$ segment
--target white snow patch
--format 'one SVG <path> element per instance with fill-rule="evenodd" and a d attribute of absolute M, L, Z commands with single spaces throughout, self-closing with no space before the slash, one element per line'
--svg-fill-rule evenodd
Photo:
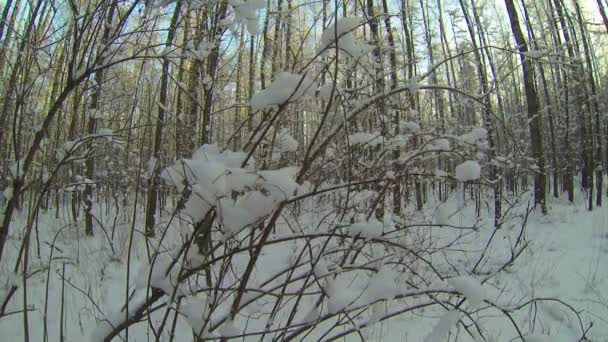
<path fill-rule="evenodd" d="M 445 206 L 447 205 L 439 205 L 436 209 L 433 220 L 435 225 L 448 225 L 449 223 L 450 217 L 451 215 L 449 209 Z"/>
<path fill-rule="evenodd" d="M 327 309 L 330 314 L 335 314 L 342 311 L 346 309 L 355 302 L 359 295 L 343 278 L 339 277 L 337 279 L 331 280 L 327 286 L 326 291 L 328 295 Z"/>
<path fill-rule="evenodd" d="M 184 315 L 188 323 L 194 332 L 199 333 L 202 331 L 206 321 L 208 320 L 208 301 L 206 297 L 202 297 L 200 296 L 191 296 L 185 297 L 182 301 L 181 307 L 181 311 Z M 207 336 L 208 332 L 203 332 L 200 337 Z M 207 324 L 205 329 L 209 329 L 209 324 Z"/>
<path fill-rule="evenodd" d="M 363 237 L 368 239 L 372 239 L 381 237 L 383 232 L 383 224 L 375 218 L 373 217 L 368 220 L 369 221 L 357 222 L 350 226 L 349 231 L 352 236 L 359 234 Z"/>
<path fill-rule="evenodd" d="M 392 299 L 401 292 L 399 284 L 397 283 L 398 275 L 395 271 L 385 268 L 383 268 L 372 276 L 369 281 L 367 289 L 365 293 L 368 301 L 370 303 L 383 299 L 384 300 Z"/>
<path fill-rule="evenodd" d="M 524 336 L 524 341 L 527 342 L 551 342 L 555 341 L 555 337 L 548 336 L 548 335 L 535 334 L 532 334 Z"/>
<path fill-rule="evenodd" d="M 454 311 L 449 311 L 442 316 L 439 321 L 434 327 L 430 334 L 425 337 L 424 342 L 433 342 L 444 341 L 448 336 L 449 332 L 457 323 L 460 319 L 462 315 L 458 311 L 452 310 Z"/>

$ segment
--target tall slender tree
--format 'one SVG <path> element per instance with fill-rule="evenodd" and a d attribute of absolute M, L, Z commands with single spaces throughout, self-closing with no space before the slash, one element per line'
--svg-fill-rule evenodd
<path fill-rule="evenodd" d="M 168 101 L 168 93 L 170 74 L 170 60 L 166 55 L 162 59 L 162 71 L 160 85 L 160 91 L 158 103 L 158 112 L 155 130 L 151 163 L 151 174 L 149 178 L 148 192 L 146 206 L 145 235 L 152 238 L 155 234 L 154 230 L 158 203 L 158 196 L 160 181 L 161 146 L 163 138 L 163 131 L 165 124 L 165 119 L 167 111 L 170 107 Z M 175 37 L 182 5 L 182 0 L 177 0 L 169 27 L 166 43 L 165 45 L 166 49 L 171 49 L 173 44 Z"/>
<path fill-rule="evenodd" d="M 547 213 L 546 198 L 546 174 L 543 150 L 543 143 L 541 127 L 541 114 L 539 101 L 535 86 L 533 61 L 528 55 L 529 50 L 526 38 L 521 28 L 517 11 L 513 0 L 505 0 L 506 7 L 510 21 L 511 27 L 520 56 L 522 67 L 525 95 L 526 99 L 529 125 L 529 130 L 532 152 L 536 163 L 535 167 L 534 184 L 534 194 L 535 204 L 540 205 L 543 213 Z"/>

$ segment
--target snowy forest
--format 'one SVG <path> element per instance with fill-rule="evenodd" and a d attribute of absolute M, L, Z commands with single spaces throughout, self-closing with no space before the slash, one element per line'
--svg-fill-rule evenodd
<path fill-rule="evenodd" d="M 3 0 L 0 8 L 0 341 L 428 341 L 608 341 L 608 248 L 608 132 L 608 0 Z"/>

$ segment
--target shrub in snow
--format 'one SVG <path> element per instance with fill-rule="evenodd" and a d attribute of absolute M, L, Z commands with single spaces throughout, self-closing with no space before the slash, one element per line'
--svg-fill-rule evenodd
<path fill-rule="evenodd" d="M 52 25 L 55 43 L 20 44 L 37 63 L 35 68 L 12 68 L 23 106 L 7 121 L 5 157 L 18 159 L 3 165 L 0 256 L 0 337 L 31 329 L 31 340 L 54 340 L 66 324 L 70 340 L 81 340 L 80 334 L 94 330 L 92 340 L 176 340 L 221 339 L 273 341 L 339 340 L 357 333 L 366 338 L 372 324 L 392 319 L 415 323 L 414 340 L 440 341 L 469 334 L 478 340 L 489 340 L 484 324 L 500 314 L 510 325 L 499 333 L 506 340 L 524 339 L 525 327 L 546 326 L 526 321 L 529 304 L 537 302 L 509 291 L 508 271 L 526 248 L 525 218 L 518 229 L 510 228 L 514 218 L 527 217 L 511 194 L 497 217 L 505 229 L 487 225 L 485 184 L 470 184 L 471 196 L 461 196 L 463 187 L 452 187 L 451 166 L 465 158 L 455 169 L 454 179 L 466 181 L 480 179 L 482 159 L 521 176 L 521 164 L 536 168 L 534 159 L 495 156 L 488 148 L 488 131 L 475 127 L 464 133 L 451 114 L 440 125 L 429 110 L 437 92 L 450 91 L 450 107 L 478 112 L 477 94 L 460 103 L 463 91 L 436 85 L 431 76 L 445 67 L 445 60 L 406 80 L 386 83 L 404 70 L 384 70 L 382 58 L 401 51 L 383 38 L 368 45 L 363 34 L 378 19 L 392 20 L 391 14 L 381 13 L 376 18 L 326 17 L 325 28 L 301 27 L 302 23 L 320 22 L 314 17 L 302 18 L 304 11 L 319 13 L 316 2 L 285 2 L 279 6 L 264 0 L 192 1 L 146 0 L 144 15 L 137 15 L 140 1 L 87 1 L 88 7 L 67 6 L 65 25 Z M 549 306 L 534 311 L 563 326 L 573 318 Z M 93 221 L 95 236 L 81 239 L 82 201 L 86 202 L 87 229 Z M 179 159 L 201 138 L 227 145 L 205 144 L 187 158 Z M 78 111 L 68 130 L 63 120 L 70 100 Z M 187 12 L 210 15 L 190 28 Z M 269 18 L 263 30 L 271 36 L 260 37 L 259 15 Z M 77 56 L 60 53 L 63 46 L 77 47 Z M 508 123 L 519 137 L 520 119 Z M 162 68 L 150 67 L 151 59 L 162 59 Z M 47 309 L 63 308 L 61 317 L 49 314 Z M 254 63 L 261 61 L 270 64 L 256 72 Z M 272 68 L 272 83 L 260 80 Z M 420 106 L 410 106 L 413 95 L 420 98 Z M 251 110 L 241 107 L 247 94 Z M 252 78 L 244 83 L 248 63 Z M 414 62 L 401 59 L 400 69 Z M 117 131 L 129 136 L 124 145 Z M 142 114 L 143 103 L 154 107 Z M 500 296 L 488 291 L 500 287 Z"/>
<path fill-rule="evenodd" d="M 403 135 L 403 140 L 417 140 L 403 145 L 419 149 L 402 150 L 399 159 L 394 159 L 391 168 L 365 165 L 365 160 L 355 160 L 353 173 L 363 164 L 377 173 L 371 185 L 326 177 L 320 184 L 313 178 L 297 183 L 300 167 L 261 168 L 247 153 L 226 150 L 217 145 L 203 145 L 188 159 L 178 160 L 161 172 L 162 181 L 177 192 L 173 214 L 166 218 L 165 236 L 147 240 L 151 253 L 151 263 L 145 257 L 129 280 L 129 315 L 127 319 L 122 301 L 101 320 L 94 332 L 94 340 L 102 340 L 121 333 L 127 325 L 135 332 L 138 321 L 145 330 L 151 324 L 168 335 L 169 326 L 160 327 L 155 315 L 171 317 L 177 311 L 177 324 L 203 338 L 262 336 L 278 340 L 303 338 L 303 334 L 310 333 L 313 339 L 326 332 L 317 329 L 327 323 L 332 326 L 326 336 L 331 339 L 358 332 L 378 322 L 407 315 L 420 320 L 420 340 L 441 341 L 458 329 L 460 320 L 467 326 L 472 318 L 481 328 L 479 335 L 488 337 L 477 317 L 489 317 L 514 311 L 512 303 L 492 294 L 482 281 L 497 279 L 524 247 L 517 244 L 519 229 L 503 230 L 491 236 L 505 245 L 489 244 L 485 253 L 480 253 L 479 242 L 488 243 L 488 232 L 479 231 L 478 220 L 458 228 L 456 218 L 450 222 L 450 216 L 459 213 L 460 220 L 468 220 L 449 202 L 421 212 L 406 208 L 400 216 L 392 212 L 393 184 L 407 176 L 404 172 L 430 172 L 425 181 L 444 180 L 447 175 L 444 170 L 424 169 L 424 162 L 455 146 L 464 147 L 457 139 L 412 127 L 416 135 Z M 462 181 L 479 179 L 481 166 L 475 161 L 466 161 L 456 167 L 456 178 Z M 286 129 L 270 130 L 278 150 L 292 152 L 298 147 Z M 557 310 L 542 309 L 542 313 L 554 320 L 566 321 Z M 345 154 L 344 147 L 337 143 L 332 146 L 336 159 Z M 343 317 L 357 317 L 355 326 L 339 324 Z M 92 180 L 79 176 L 73 179 L 87 185 Z M 438 229 L 429 224 L 429 216 L 435 225 L 451 224 Z M 370 137 L 355 133 L 362 141 Z M 467 234 L 468 229 L 475 230 L 477 234 Z M 153 168 L 160 164 L 152 159 Z"/>
<path fill-rule="evenodd" d="M 299 168 L 290 167 L 274 170 L 255 171 L 250 168 L 240 166 L 245 162 L 246 154 L 238 152 L 222 151 L 217 145 L 204 145 L 194 153 L 192 159 L 180 161 L 164 170 L 160 175 L 166 182 L 182 190 L 187 183 L 191 192 L 184 205 L 183 213 L 190 217 L 193 222 L 200 222 L 210 209 L 216 208 L 226 233 L 230 236 L 234 235 L 244 228 L 254 225 L 271 213 L 280 203 L 294 196 L 299 186 L 294 180 Z M 247 165 L 254 165 L 253 160 Z"/>

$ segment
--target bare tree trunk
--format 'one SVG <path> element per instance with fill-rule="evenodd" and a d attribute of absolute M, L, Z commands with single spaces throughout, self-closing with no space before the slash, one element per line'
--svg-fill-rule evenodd
<path fill-rule="evenodd" d="M 595 150 L 594 162 L 592 166 L 596 174 L 596 206 L 602 206 L 603 182 L 602 157 L 602 142 L 600 136 L 600 129 L 601 125 L 599 105 L 597 101 L 597 92 L 593 65 L 591 56 L 592 52 L 588 39 L 587 31 L 584 24 L 584 19 L 578 1 L 574 1 L 575 8 L 581 33 L 581 40 L 583 44 L 583 50 L 587 67 L 585 75 L 585 80 L 590 86 L 590 93 L 588 98 L 590 111 L 592 111 L 595 118 L 594 137 L 590 138 L 592 139 Z M 590 126 L 592 126 L 592 122 L 590 119 Z"/>
<path fill-rule="evenodd" d="M 211 80 L 204 86 L 204 105 L 202 115 L 201 140 L 201 144 L 207 144 L 211 142 L 211 114 L 213 103 L 213 99 L 215 92 L 215 85 L 217 81 L 217 69 L 220 57 L 220 49 L 221 37 L 224 29 L 219 22 L 225 18 L 227 7 L 227 0 L 221 0 L 218 4 L 219 8 L 215 12 L 214 20 L 210 28 L 210 32 L 213 32 L 214 40 L 215 38 L 214 46 L 207 59 L 207 72 L 206 76 Z"/>
<path fill-rule="evenodd" d="M 550 133 L 550 142 L 552 159 L 553 179 L 553 194 L 555 198 L 559 197 L 558 179 L 557 150 L 555 139 L 551 96 L 549 94 L 545 71 L 543 64 L 539 62 L 538 67 L 539 74 L 541 78 L 541 82 L 543 89 L 546 102 L 546 109 L 548 122 Z M 523 10 L 525 19 L 528 24 L 528 29 L 532 46 L 536 50 L 538 50 L 538 46 L 537 39 L 532 26 L 530 17 L 526 5 L 525 0 L 522 0 Z"/>
<path fill-rule="evenodd" d="M 149 180 L 148 192 L 146 205 L 145 232 L 146 237 L 154 237 L 155 217 L 157 208 L 160 166 L 162 136 L 165 123 L 165 114 L 168 107 L 168 96 L 169 74 L 170 61 L 168 57 L 163 57 L 161 81 L 160 86 L 160 91 L 158 109 L 158 114 L 155 131 L 152 156 L 154 165 Z M 170 47 L 174 39 L 182 4 L 182 0 L 178 0 L 176 4 L 170 24 L 166 43 L 166 47 Z"/>
<path fill-rule="evenodd" d="M 449 59 L 448 64 L 446 68 L 446 74 L 447 84 L 451 87 L 454 81 L 451 76 L 450 69 L 453 70 L 453 61 L 451 58 L 452 55 L 450 49 L 448 40 L 446 34 L 445 24 L 443 18 L 442 0 L 437 0 L 437 4 L 439 19 L 439 24 L 440 38 L 443 54 L 445 58 Z M 449 108 L 451 113 L 454 113 L 455 110 L 453 102 L 453 97 L 450 91 L 448 95 Z"/>
<path fill-rule="evenodd" d="M 511 27 L 520 55 L 524 80 L 524 88 L 526 97 L 528 114 L 530 135 L 532 150 L 538 168 L 535 172 L 534 181 L 534 196 L 536 205 L 540 205 L 543 213 L 547 213 L 546 200 L 546 183 L 545 185 L 546 173 L 543 152 L 543 146 L 541 127 L 541 115 L 539 108 L 538 96 L 534 84 L 533 67 L 531 59 L 526 56 L 528 49 L 526 39 L 521 29 L 517 12 L 513 0 L 505 0 L 508 14 L 510 19 Z"/>
<path fill-rule="evenodd" d="M 238 128 L 241 121 L 241 113 L 243 102 L 243 95 L 242 97 L 243 89 L 242 83 L 243 65 L 243 53 L 245 46 L 245 38 L 244 27 L 241 27 L 241 30 L 239 40 L 239 46 L 237 54 L 237 61 L 235 98 L 236 98 L 234 111 L 233 126 L 234 133 L 235 135 L 233 141 L 233 150 L 237 150 L 241 148 L 241 139 L 242 131 Z"/>
<path fill-rule="evenodd" d="M 496 146 L 494 128 L 492 117 L 492 104 L 489 95 L 489 88 L 485 65 L 480 51 L 478 47 L 475 30 L 466 6 L 463 0 L 459 0 L 468 29 L 473 47 L 477 67 L 477 71 L 480 81 L 481 91 L 484 96 L 483 122 L 488 134 L 488 141 L 489 145 L 488 156 L 490 160 L 494 159 Z M 499 180 L 500 175 L 496 166 L 492 165 L 490 168 L 490 179 L 493 184 L 494 200 L 494 223 L 496 227 L 500 224 L 502 213 L 501 192 L 501 188 Z M 472 2 L 473 8 L 475 5 L 474 0 Z"/>
<path fill-rule="evenodd" d="M 175 124 L 176 126 L 175 130 L 176 138 L 175 155 L 178 159 L 186 156 L 191 150 L 184 142 L 186 139 L 191 140 L 188 135 L 189 117 L 185 117 L 191 113 L 184 112 L 184 94 L 187 90 L 183 90 L 184 84 L 184 77 L 186 66 L 186 54 L 185 47 L 189 39 L 189 22 L 188 18 L 190 11 L 190 9 L 188 5 L 185 14 L 184 27 L 182 37 L 182 54 L 180 60 L 177 78 L 178 85 L 177 89 L 175 114 L 176 120 Z"/>
<path fill-rule="evenodd" d="M 35 27 L 36 18 L 43 2 L 39 0 L 31 11 L 29 19 L 26 27 L 25 32 L 19 45 L 16 60 L 14 61 L 10 76 L 6 87 L 3 91 L 3 95 L 4 97 L 0 113 L 0 146 L 8 151 L 10 144 L 7 143 L 5 135 L 7 128 L 7 121 L 11 104 L 18 97 L 17 90 L 17 84 L 21 70 L 26 48 L 27 48 L 29 39 L 32 35 L 32 31 Z M 0 63 L 4 63 L 6 57 L 0 54 Z M 5 41 L 3 46 L 8 43 Z M 7 35 L 11 33 L 10 30 Z M 0 73 L 2 70 L 0 67 Z"/>
<path fill-rule="evenodd" d="M 188 99 L 186 103 L 186 109 L 188 117 L 184 131 L 185 136 L 182 138 L 184 146 L 183 150 L 184 156 L 188 155 L 193 152 L 195 146 L 197 141 L 197 127 L 201 105 L 199 101 L 199 94 L 200 80 L 202 79 L 203 63 L 199 55 L 191 61 L 189 73 L 188 77 L 187 92 Z M 202 41 L 203 31 L 203 21 L 208 11 L 205 6 L 204 10 L 199 9 L 195 10 L 193 27 L 196 27 L 193 43 L 197 49 Z"/>
<path fill-rule="evenodd" d="M 398 84 L 397 64 L 395 40 L 393 35 L 390 17 L 386 16 L 384 21 L 389 48 L 390 75 L 391 79 L 390 85 L 390 89 L 393 90 L 397 88 Z M 398 216 L 401 212 L 401 207 L 402 203 L 401 194 L 401 180 L 395 180 L 393 187 L 393 212 Z M 399 110 L 395 108 L 395 112 L 393 116 L 394 134 L 396 136 L 400 134 L 400 118 L 401 114 Z M 387 0 L 382 0 L 383 9 L 384 13 L 389 13 L 388 2 Z M 394 149 L 392 157 L 396 160 L 400 157 L 400 149 Z"/>
<path fill-rule="evenodd" d="M 262 52 L 260 68 L 260 79 L 261 89 L 266 89 L 266 62 L 270 54 L 272 48 L 272 44 L 273 43 L 269 42 L 268 35 L 270 16 L 270 1 L 268 1 L 267 4 L 262 34 L 262 41 L 260 44 L 264 43 Z"/>
<path fill-rule="evenodd" d="M 248 100 L 250 101 L 254 93 L 255 69 L 256 65 L 255 42 L 255 36 L 252 34 L 250 34 L 249 58 L 249 63 L 248 86 Z M 247 134 L 250 135 L 253 133 L 253 116 L 252 118 L 253 112 L 250 106 L 247 106 L 247 115 L 248 119 L 247 124 Z"/>
<path fill-rule="evenodd" d="M 586 106 L 583 100 L 589 98 L 584 80 L 585 76 L 584 64 L 580 62 L 578 56 L 579 48 L 576 33 L 570 17 L 561 0 L 554 0 L 563 35 L 569 58 L 569 62 L 573 64 L 577 67 L 573 73 L 574 79 L 575 98 L 578 109 L 584 109 Z M 580 143 L 582 154 L 582 187 L 590 192 L 588 207 L 591 210 L 593 203 L 591 194 L 593 191 L 592 187 L 593 179 L 592 163 L 593 153 L 592 143 L 593 139 L 589 137 L 584 110 L 577 110 L 578 115 Z"/>
<path fill-rule="evenodd" d="M 88 236 L 93 236 L 93 186 L 90 182 L 95 178 L 95 160 L 93 156 L 89 156 L 86 161 L 86 176 L 87 180 L 84 193 L 85 209 L 85 231 Z M 102 89 L 104 81 L 104 71 L 100 70 L 95 73 L 96 88 L 91 97 L 91 101 L 89 105 L 89 120 L 87 126 L 87 134 L 92 135 L 96 134 L 98 112 L 102 93 Z M 109 38 L 112 22 L 117 4 L 116 0 L 110 4 L 105 21 L 103 35 L 99 46 L 104 47 Z M 88 150 L 92 152 L 92 141 L 88 143 Z"/>
<path fill-rule="evenodd" d="M 414 25 L 410 25 L 411 21 L 407 0 L 401 0 L 401 16 L 403 29 L 405 37 L 405 43 L 407 62 L 407 75 L 408 79 L 413 79 L 415 76 L 415 56 L 413 34 L 412 29 Z M 411 120 L 420 118 L 420 114 L 416 115 L 418 107 L 415 94 L 408 92 L 409 105 L 408 118 Z M 422 210 L 423 206 L 423 200 L 422 185 L 420 181 L 415 180 L 416 204 L 417 210 Z M 412 117 L 414 116 L 419 116 L 416 118 Z M 416 146 L 417 142 L 415 142 Z"/>
<path fill-rule="evenodd" d="M 272 48 L 271 71 L 271 77 L 273 80 L 281 66 L 280 54 L 281 33 L 282 17 L 282 6 L 283 0 L 277 0 L 277 7 L 275 17 L 273 40 Z"/>
<path fill-rule="evenodd" d="M 565 159 L 565 171 L 563 183 L 565 189 L 568 193 L 568 198 L 571 203 L 574 202 L 574 157 L 571 145 L 570 136 L 570 99 L 571 95 L 569 84 L 569 74 L 564 68 L 560 68 L 561 73 L 564 104 L 565 123 L 564 132 L 564 143 L 566 147 L 567 155 Z M 572 47 L 569 42 L 569 34 L 562 15 L 559 0 L 554 0 L 557 8 L 557 18 L 555 18 L 555 10 L 553 6 L 553 1 L 548 1 L 549 9 L 551 13 L 551 18 L 550 22 L 554 25 L 554 38 L 556 46 L 561 46 L 565 45 L 567 48 L 568 55 L 571 59 L 573 55 Z M 559 20 L 565 41 L 565 44 L 562 44 L 561 36 L 558 31 L 557 23 Z M 564 63 L 568 62 L 565 54 L 562 50 L 562 59 Z"/>
<path fill-rule="evenodd" d="M 12 40 L 16 19 L 21 5 L 21 0 L 16 0 L 16 2 L 12 8 L 11 16 L 8 22 L 6 21 L 8 13 L 11 8 L 12 0 L 8 0 L 2 12 L 2 18 L 0 24 L 0 40 L 3 35 L 2 31 L 6 26 L 6 32 L 2 40 L 2 44 L 0 47 L 0 76 L 4 75 L 4 68 L 6 64 L 7 60 L 6 53 L 7 53 L 8 45 Z"/>
<path fill-rule="evenodd" d="M 368 19 L 370 31 L 374 44 L 372 52 L 375 64 L 375 73 L 374 94 L 380 94 L 384 93 L 385 87 L 382 58 L 380 48 L 380 43 L 379 22 L 374 10 L 374 0 L 366 0 L 366 12 Z M 376 108 L 376 117 L 379 118 L 381 129 L 382 138 L 387 136 L 387 127 L 383 120 L 383 116 L 386 115 L 386 109 L 383 101 L 378 101 Z M 376 210 L 376 217 L 380 219 L 384 212 L 384 200 L 380 200 Z M 380 147 L 373 147 L 374 149 Z"/>
<path fill-rule="evenodd" d="M 4 30 L 7 25 L 7 21 L 8 15 L 12 5 L 12 0 L 7 0 L 4 6 L 0 12 L 2 12 L 2 16 L 0 18 L 0 40 L 2 39 L 4 32 Z"/>
<path fill-rule="evenodd" d="M 285 58 L 284 69 L 288 71 L 292 69 L 291 64 L 292 64 L 291 60 L 293 52 L 292 51 L 292 41 L 291 43 L 293 31 L 292 29 L 293 23 L 292 13 L 293 9 L 293 0 L 287 0 L 287 10 L 286 23 L 285 46 Z"/>
<path fill-rule="evenodd" d="M 602 18 L 607 32 L 608 34 L 608 17 L 606 11 L 605 4 L 604 6 L 603 0 L 596 0 Z"/>

